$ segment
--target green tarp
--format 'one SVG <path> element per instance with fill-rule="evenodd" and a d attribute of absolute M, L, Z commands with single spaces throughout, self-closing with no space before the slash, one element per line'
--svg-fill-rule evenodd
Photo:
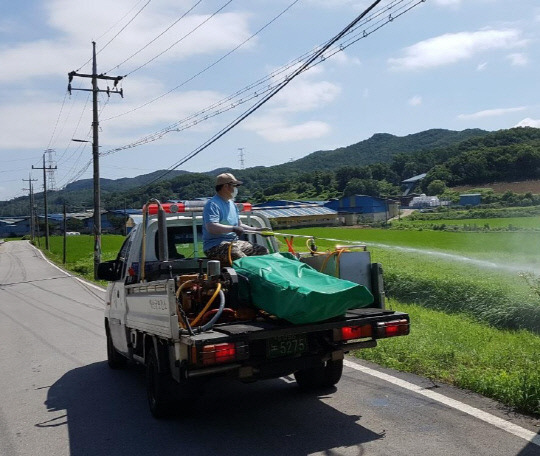
<path fill-rule="evenodd" d="M 241 290 L 242 295 L 249 293 L 255 306 L 271 314 L 296 324 L 313 323 L 344 315 L 347 309 L 369 306 L 373 301 L 373 296 L 366 287 L 352 282 L 336 278 L 319 272 L 308 265 L 295 259 L 287 258 L 278 252 L 270 255 L 244 257 L 234 261 L 233 266 L 237 273 L 248 278 L 249 282 L 240 280 Z M 249 290 L 244 289 L 249 286 Z"/>

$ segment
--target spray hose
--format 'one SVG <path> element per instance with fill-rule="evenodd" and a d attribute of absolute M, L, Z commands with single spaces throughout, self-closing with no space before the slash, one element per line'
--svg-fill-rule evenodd
<path fill-rule="evenodd" d="M 217 283 L 216 289 L 211 297 L 201 312 L 190 322 L 182 308 L 180 301 L 180 295 L 185 286 L 192 284 L 195 280 L 188 280 L 180 285 L 180 286 L 176 292 L 177 301 L 183 321 L 180 322 L 183 329 L 187 329 L 190 334 L 193 335 L 193 329 L 204 315 L 213 303 L 218 295 L 220 296 L 220 305 L 217 312 L 211 320 L 201 328 L 203 331 L 212 327 L 215 322 L 220 317 L 224 307 L 225 301 L 224 293 L 221 290 L 221 283 Z"/>

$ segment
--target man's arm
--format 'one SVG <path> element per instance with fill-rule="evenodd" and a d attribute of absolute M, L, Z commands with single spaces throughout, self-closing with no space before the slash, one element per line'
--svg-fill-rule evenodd
<path fill-rule="evenodd" d="M 221 224 L 219 223 L 209 222 L 204 225 L 205 226 L 208 232 L 215 235 L 221 234 L 225 234 L 230 233 L 234 231 L 236 233 L 235 228 L 240 228 L 243 233 L 243 229 L 239 227 L 235 226 Z"/>
<path fill-rule="evenodd" d="M 264 228 L 255 227 L 244 224 L 241 222 L 239 222 L 239 226 L 242 230 L 253 231 L 260 232 L 258 231 L 263 231 L 266 229 Z"/>

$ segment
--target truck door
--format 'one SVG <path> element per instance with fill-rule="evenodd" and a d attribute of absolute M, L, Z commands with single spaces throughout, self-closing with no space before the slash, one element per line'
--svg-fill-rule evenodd
<path fill-rule="evenodd" d="M 132 242 L 132 236 L 128 236 L 124 242 L 117 258 L 118 266 L 121 272 L 119 280 L 112 282 L 110 292 L 109 327 L 114 346 L 116 350 L 127 355 L 128 353 L 128 336 L 125 325 L 126 311 L 125 286 L 125 280 L 127 272 L 127 260 Z"/>

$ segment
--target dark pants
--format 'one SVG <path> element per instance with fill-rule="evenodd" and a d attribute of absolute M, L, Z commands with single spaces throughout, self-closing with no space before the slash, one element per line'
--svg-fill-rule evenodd
<path fill-rule="evenodd" d="M 206 257 L 211 260 L 219 260 L 222 265 L 230 265 L 229 256 L 229 248 L 231 261 L 247 256 L 262 255 L 268 254 L 269 252 L 267 248 L 258 244 L 253 244 L 247 241 L 237 240 L 239 241 L 229 242 L 225 241 L 218 245 L 209 249 L 209 250 L 205 252 Z"/>

